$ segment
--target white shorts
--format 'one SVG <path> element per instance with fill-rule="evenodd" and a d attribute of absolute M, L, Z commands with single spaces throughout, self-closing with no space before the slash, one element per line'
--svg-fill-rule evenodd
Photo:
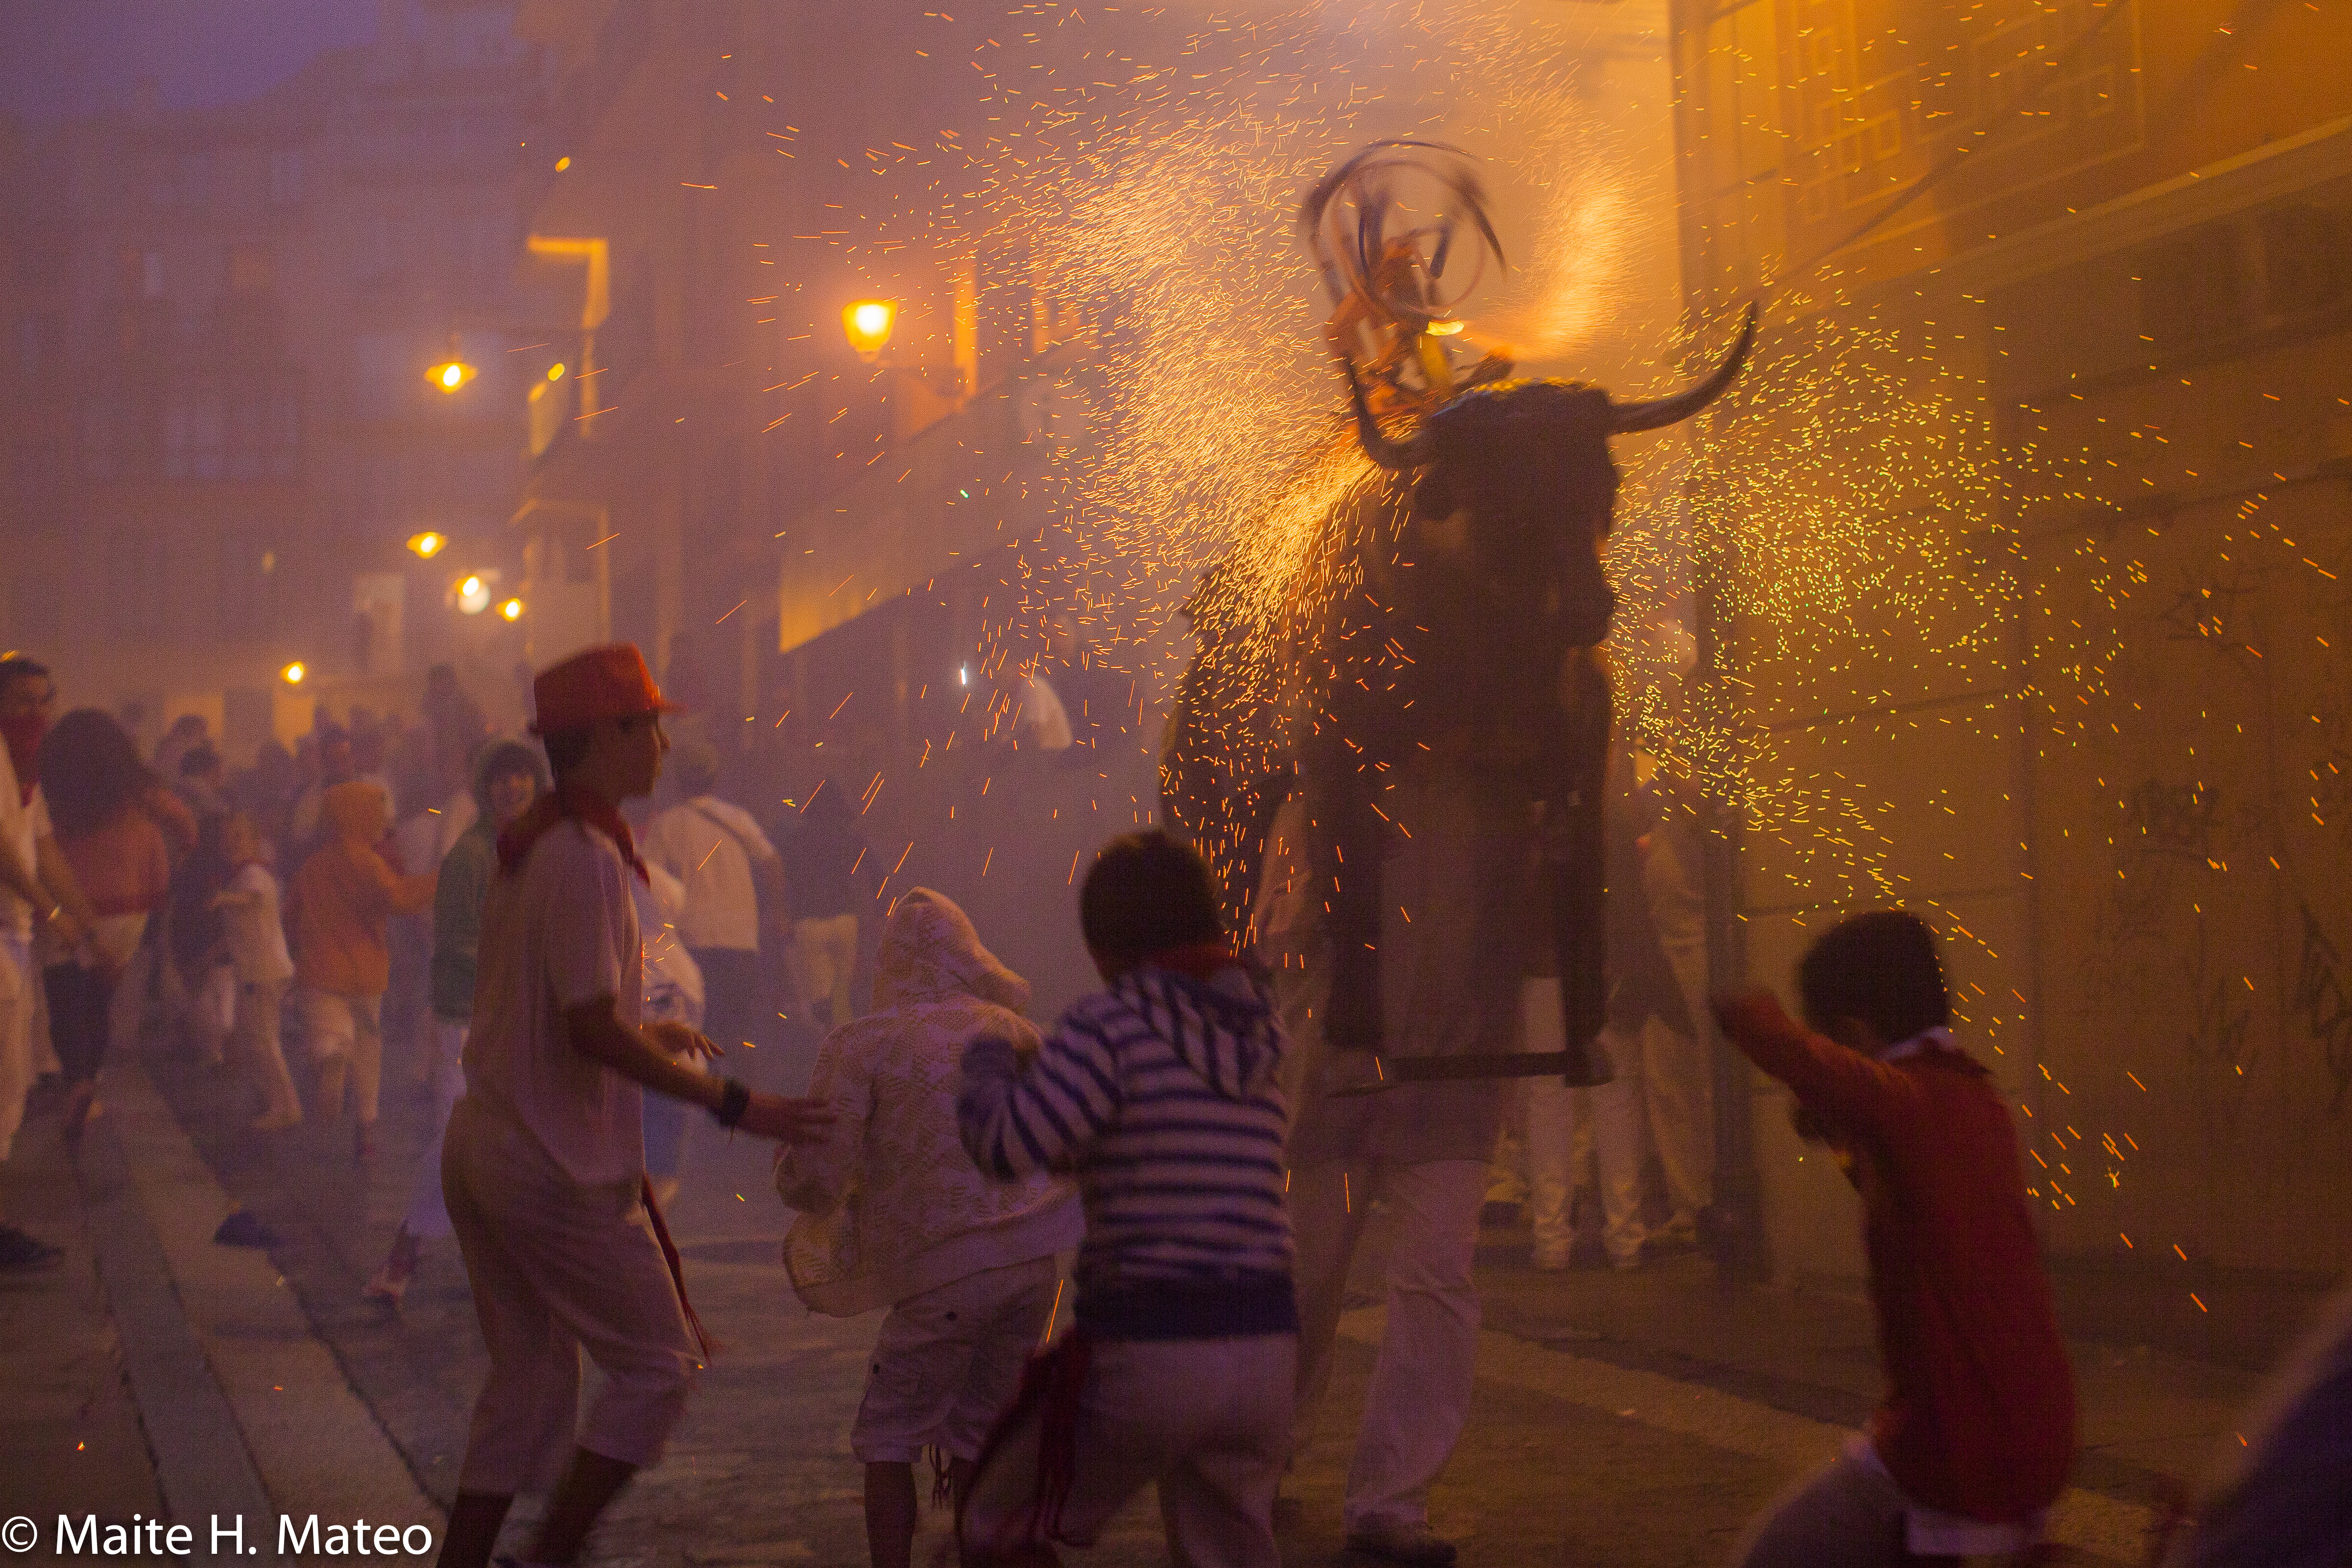
<path fill-rule="evenodd" d="M 1038 1347 L 1054 1307 L 1059 1270 L 1051 1255 L 971 1275 L 898 1302 L 883 1322 L 869 1363 L 869 1376 L 851 1435 L 852 1453 L 863 1463 L 911 1463 L 925 1446 L 937 1446 L 952 1458 L 975 1459 L 992 1426 L 1017 1392 L 1027 1356 Z"/>
<path fill-rule="evenodd" d="M 314 1062 L 354 1056 L 361 1048 L 362 1037 L 378 1035 L 381 997 L 352 997 L 301 987 L 295 991 L 296 1009 L 301 1024 L 303 1044 Z"/>

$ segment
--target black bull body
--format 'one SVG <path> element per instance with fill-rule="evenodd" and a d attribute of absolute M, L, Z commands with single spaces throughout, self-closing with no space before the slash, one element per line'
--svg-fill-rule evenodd
<path fill-rule="evenodd" d="M 1560 978 L 1567 1055 L 1461 1061 L 1410 1076 L 1465 1076 L 1559 1071 L 1576 1082 L 1601 1082 L 1586 1051 L 1605 1016 L 1601 800 L 1611 723 L 1610 686 L 1595 649 L 1607 634 L 1615 603 L 1601 561 L 1619 482 L 1609 437 L 1663 426 L 1696 413 L 1731 383 L 1753 342 L 1752 308 L 1734 347 L 1704 382 L 1671 398 L 1624 405 L 1592 387 L 1548 380 L 1501 383 L 1462 392 L 1400 439 L 1380 427 L 1357 392 L 1354 435 L 1376 466 L 1359 470 L 1311 527 L 1277 543 L 1246 538 L 1205 580 L 1190 610 L 1199 647 L 1178 694 L 1162 749 L 1161 820 L 1194 841 L 1218 871 L 1230 930 L 1246 930 L 1275 810 L 1298 792 L 1316 828 L 1307 866 L 1315 887 L 1330 889 L 1324 925 L 1334 969 L 1324 1036 L 1336 1047 L 1378 1052 L 1392 1041 L 1381 998 L 1383 852 L 1410 825 L 1386 821 L 1376 800 L 1383 773 L 1436 766 L 1497 820 L 1524 825 L 1514 852 L 1496 861 L 1477 916 L 1504 943 L 1547 925 Z"/>

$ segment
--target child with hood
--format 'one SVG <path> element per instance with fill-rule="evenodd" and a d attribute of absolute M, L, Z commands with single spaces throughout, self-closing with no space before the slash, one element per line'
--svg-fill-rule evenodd
<path fill-rule="evenodd" d="M 325 791 L 321 812 L 331 828 L 326 841 L 306 860 L 293 880 L 291 931 L 297 985 L 296 998 L 304 1040 L 319 1072 L 318 1109 L 330 1123 L 341 1115 L 349 1069 L 356 1104 L 355 1160 L 373 1159 L 382 1070 L 381 1004 L 389 982 L 388 915 L 421 912 L 432 904 L 437 876 L 432 872 L 404 877 L 376 849 L 390 828 L 391 808 L 387 794 L 374 782 L 357 780 L 332 785 Z"/>
<path fill-rule="evenodd" d="M 838 1120 L 826 1143 L 781 1150 L 774 1171 L 779 1195 L 801 1212 L 785 1242 L 785 1261 L 798 1295 L 813 1311 L 844 1317 L 887 1304 L 851 1440 L 864 1466 L 869 1552 L 876 1568 L 907 1568 L 918 1510 L 911 1464 L 927 1445 L 946 1453 L 959 1490 L 992 1424 L 1017 1390 L 1024 1361 L 1046 1330 L 1058 1288 L 1055 1252 L 1077 1243 L 1081 1216 L 1067 1184 L 1041 1170 L 1008 1183 L 984 1177 L 960 1148 L 956 1109 L 964 1047 L 985 1035 L 1036 1050 L 1038 1034 L 1018 1013 L 1031 988 L 983 946 L 965 912 L 941 894 L 917 887 L 897 902 L 882 934 L 872 1013 L 833 1029 L 819 1051 L 810 1095 L 831 1104 Z"/>
<path fill-rule="evenodd" d="M 227 1055 L 261 1093 L 264 1110 L 250 1125 L 257 1133 L 279 1131 L 300 1124 L 303 1113 L 280 1045 L 281 1005 L 294 970 L 282 926 L 278 884 L 267 862 L 264 842 L 252 817 L 240 811 L 227 818 L 223 831 L 224 849 L 231 868 L 222 892 L 212 901 L 222 920 L 237 992 Z"/>
<path fill-rule="evenodd" d="M 1107 988 L 1075 1004 L 1039 1050 L 992 1033 L 966 1051 L 958 1122 L 964 1146 L 985 1173 L 1013 1182 L 1049 1170 L 1075 1173 L 1086 1211 L 1073 1331 L 1036 1364 L 975 1465 L 958 1518 L 966 1565 L 1053 1563 L 1055 1544 L 1084 1548 L 1140 1489 L 1156 1482 L 1171 1561 L 1221 1568 L 1280 1568 L 1270 1515 L 1289 1445 L 1299 1335 L 1283 1146 L 1289 1117 L 1279 1075 L 1286 1041 L 1270 1001 L 1225 942 L 1213 873 L 1191 848 L 1157 830 L 1114 838 L 1099 854 L 1080 894 L 1081 934 Z"/>

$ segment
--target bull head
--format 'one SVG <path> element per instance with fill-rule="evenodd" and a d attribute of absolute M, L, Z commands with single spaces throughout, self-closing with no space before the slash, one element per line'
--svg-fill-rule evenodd
<path fill-rule="evenodd" d="M 1448 456 L 1444 436 L 1449 416 L 1474 399 L 1508 398 L 1544 386 L 1566 388 L 1567 382 L 1523 382 L 1473 390 L 1437 412 L 1411 437 L 1401 442 L 1383 432 L 1370 412 L 1360 382 L 1351 364 L 1346 366 L 1360 440 L 1368 456 L 1381 466 L 1400 473 L 1423 469 Z M 1727 388 L 1741 369 L 1752 347 L 1758 315 L 1757 305 L 1748 305 L 1738 338 L 1718 366 L 1703 382 L 1676 394 L 1635 402 L 1617 403 L 1600 393 L 1607 412 L 1603 434 L 1625 434 L 1651 431 L 1678 423 L 1701 412 Z"/>

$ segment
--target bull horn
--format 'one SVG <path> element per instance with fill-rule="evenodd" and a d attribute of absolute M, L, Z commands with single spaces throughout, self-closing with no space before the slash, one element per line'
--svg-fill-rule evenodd
<path fill-rule="evenodd" d="M 1650 431 L 1676 423 L 1699 413 L 1728 387 L 1742 367 L 1752 346 L 1759 312 L 1758 305 L 1752 301 L 1747 308 L 1739 335 L 1721 363 L 1703 382 L 1676 394 L 1644 402 L 1612 404 L 1612 434 L 1623 434 Z"/>
<path fill-rule="evenodd" d="M 1354 365 L 1342 359 L 1342 366 L 1348 380 L 1360 441 L 1367 456 L 1382 467 L 1394 472 L 1408 472 L 1424 465 L 1428 460 L 1421 437 L 1402 443 L 1385 434 L 1371 413 Z"/>

